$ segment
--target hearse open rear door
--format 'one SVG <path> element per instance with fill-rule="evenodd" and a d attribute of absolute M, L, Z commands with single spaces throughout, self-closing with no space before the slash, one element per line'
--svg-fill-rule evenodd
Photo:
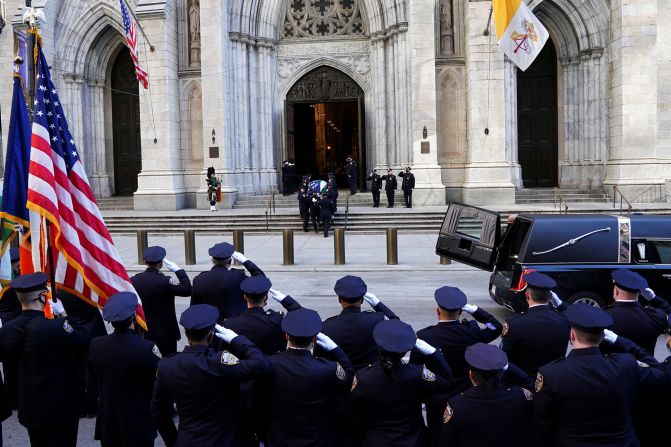
<path fill-rule="evenodd" d="M 492 271 L 495 263 L 498 246 L 500 239 L 500 214 L 483 209 L 457 203 L 451 203 L 448 207 L 439 235 L 436 247 L 436 254 L 479 268 Z"/>

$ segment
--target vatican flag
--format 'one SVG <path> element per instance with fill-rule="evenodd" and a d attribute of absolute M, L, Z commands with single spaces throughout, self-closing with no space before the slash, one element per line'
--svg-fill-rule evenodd
<path fill-rule="evenodd" d="M 548 38 L 548 32 L 534 15 L 523 0 L 493 0 L 492 6 L 498 45 L 510 60 L 522 70 L 526 70 L 539 54 Z"/>

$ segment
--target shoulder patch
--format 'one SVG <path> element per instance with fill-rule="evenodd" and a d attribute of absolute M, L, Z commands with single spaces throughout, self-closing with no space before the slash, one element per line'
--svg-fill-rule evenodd
<path fill-rule="evenodd" d="M 221 357 L 220 362 L 225 365 L 229 366 L 233 366 L 239 364 L 239 360 L 236 356 L 231 353 L 227 351 L 223 351 Z"/>
<path fill-rule="evenodd" d="M 340 364 L 341 363 L 336 362 L 336 377 L 341 381 L 345 380 L 346 376 L 346 373 L 344 369 Z"/>
<path fill-rule="evenodd" d="M 533 400 L 533 396 L 532 392 L 525 388 L 522 388 L 522 390 L 526 399 L 526 400 L 531 401 Z"/>
<path fill-rule="evenodd" d="M 156 357 L 161 358 L 162 358 L 160 351 L 156 345 L 154 343 L 152 350 L 152 352 Z"/>
<path fill-rule="evenodd" d="M 176 286 L 180 284 L 180 283 L 176 278 L 172 277 L 169 278 L 169 283 L 174 286 Z"/>
<path fill-rule="evenodd" d="M 358 385 L 358 379 L 356 375 L 355 374 L 352 382 L 351 389 L 350 391 L 354 391 Z"/>
<path fill-rule="evenodd" d="M 540 371 L 537 373 L 537 377 L 535 383 L 535 390 L 537 394 L 542 388 L 544 383 L 544 379 L 542 374 Z"/>
<path fill-rule="evenodd" d="M 67 320 L 65 320 L 63 324 L 63 328 L 65 332 L 69 334 L 73 332 L 73 327 L 69 324 Z"/>
<path fill-rule="evenodd" d="M 428 369 L 425 367 L 424 366 L 422 373 L 422 378 L 427 381 L 432 382 L 436 381 L 436 375 Z"/>
<path fill-rule="evenodd" d="M 509 330 L 509 326 L 508 322 L 504 322 L 503 325 L 502 332 L 502 336 L 504 337 L 508 334 Z"/>
<path fill-rule="evenodd" d="M 442 422 L 445 424 L 449 422 L 453 416 L 454 412 L 452 408 L 448 402 L 446 406 L 443 416 Z"/>

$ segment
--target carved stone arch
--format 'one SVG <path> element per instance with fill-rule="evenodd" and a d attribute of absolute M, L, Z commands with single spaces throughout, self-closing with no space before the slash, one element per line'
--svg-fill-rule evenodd
<path fill-rule="evenodd" d="M 282 98 L 286 98 L 291 88 L 302 78 L 309 73 L 322 66 L 327 66 L 342 72 L 354 80 L 366 95 L 370 90 L 370 86 L 366 80 L 358 73 L 349 66 L 342 63 L 343 62 L 326 57 L 322 57 L 311 61 L 299 68 L 286 79 L 280 88 L 280 93 Z"/>

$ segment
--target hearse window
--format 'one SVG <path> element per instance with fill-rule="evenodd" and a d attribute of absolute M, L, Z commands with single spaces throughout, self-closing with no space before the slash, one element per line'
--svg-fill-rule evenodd
<path fill-rule="evenodd" d="M 498 268 L 502 270 L 510 269 L 518 259 L 527 234 L 531 226 L 531 221 L 518 219 L 509 226 L 509 227 L 506 233 L 498 255 Z"/>
<path fill-rule="evenodd" d="M 648 241 L 655 249 L 659 259 L 658 263 L 663 264 L 671 264 L 671 241 Z M 652 248 L 651 246 L 647 248 Z"/>
<path fill-rule="evenodd" d="M 467 213 L 463 213 L 465 214 L 460 215 L 456 229 L 456 233 L 468 236 L 480 242 L 481 234 L 481 229 L 483 225 L 483 221 L 480 215 Z"/>

